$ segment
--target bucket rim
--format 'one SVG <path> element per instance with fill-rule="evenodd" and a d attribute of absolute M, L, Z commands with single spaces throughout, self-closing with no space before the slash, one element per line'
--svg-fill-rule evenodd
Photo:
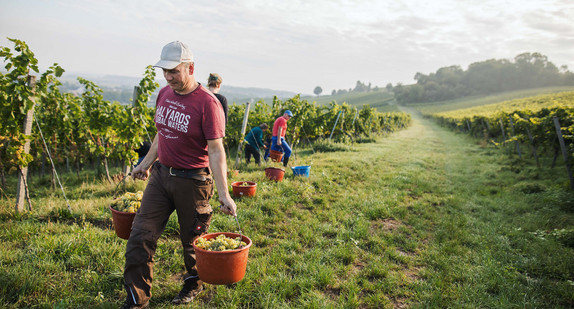
<path fill-rule="evenodd" d="M 116 213 L 120 215 L 131 215 L 135 216 L 136 215 L 135 211 L 134 213 L 129 212 L 125 212 L 114 209 L 110 204 L 109 206 L 110 210 L 114 213 Z"/>
<path fill-rule="evenodd" d="M 271 169 L 269 170 L 274 169 L 275 169 L 283 171 L 285 171 L 285 170 L 284 168 L 274 167 L 266 167 L 265 170 Z"/>
<path fill-rule="evenodd" d="M 304 166 L 298 166 L 290 167 L 293 169 L 310 169 L 311 167 L 310 165 L 306 165 Z"/>
<path fill-rule="evenodd" d="M 192 244 L 194 250 L 205 253 L 212 254 L 222 255 L 236 253 L 246 250 L 250 248 L 252 244 L 252 240 L 247 236 L 243 234 L 236 233 L 230 232 L 216 232 L 212 233 L 208 233 L 200 236 L 195 239 Z M 228 237 L 233 238 L 240 237 L 241 235 L 243 242 L 244 240 L 247 244 L 240 248 L 231 250 L 219 251 L 206 250 L 196 246 L 196 243 L 199 238 L 204 238 L 210 235 L 210 239 L 216 237 L 221 234 L 223 234 Z"/>
<path fill-rule="evenodd" d="M 232 182 L 231 185 L 233 187 L 239 188 L 246 187 L 256 187 L 257 185 L 257 183 L 252 181 L 234 181 L 236 182 Z M 243 183 L 248 183 L 248 185 L 246 186 L 239 185 Z"/>

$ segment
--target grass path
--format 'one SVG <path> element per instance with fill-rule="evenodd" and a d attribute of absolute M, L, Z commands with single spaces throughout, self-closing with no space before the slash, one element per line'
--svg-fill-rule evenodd
<path fill-rule="evenodd" d="M 418 245 L 420 252 L 413 257 L 414 263 L 420 265 L 413 288 L 417 291 L 410 300 L 425 307 L 465 307 L 508 308 L 524 307 L 550 308 L 574 306 L 574 288 L 572 282 L 574 260 L 572 248 L 567 248 L 532 234 L 573 225 L 573 195 L 544 180 L 544 173 L 530 169 L 520 163 L 512 162 L 498 150 L 480 147 L 465 136 L 452 133 L 419 116 L 412 110 L 414 121 L 412 127 L 389 137 L 368 152 L 380 154 L 381 159 L 390 162 L 387 171 L 389 180 L 405 177 L 409 181 L 399 181 L 408 197 L 402 204 L 411 210 L 400 219 L 420 233 L 428 232 L 423 245 Z M 420 213 L 423 218 L 415 218 Z"/>

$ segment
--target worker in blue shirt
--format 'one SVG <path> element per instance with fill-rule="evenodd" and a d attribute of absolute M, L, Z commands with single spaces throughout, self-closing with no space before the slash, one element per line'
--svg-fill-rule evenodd
<path fill-rule="evenodd" d="M 268 147 L 263 144 L 263 133 L 268 130 L 269 126 L 265 123 L 263 123 L 258 126 L 251 129 L 244 139 L 247 143 L 244 148 L 245 148 L 245 159 L 247 164 L 251 163 L 250 162 L 251 156 L 253 156 L 256 164 L 260 166 L 261 164 L 260 149 L 265 149 Z"/>

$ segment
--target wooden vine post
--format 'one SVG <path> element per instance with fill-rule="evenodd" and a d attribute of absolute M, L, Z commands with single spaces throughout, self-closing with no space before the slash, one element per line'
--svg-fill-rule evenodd
<path fill-rule="evenodd" d="M 511 117 L 510 115 L 509 120 L 511 126 L 511 130 L 512 134 L 515 139 L 515 147 L 520 159 L 522 159 L 521 151 L 520 146 L 520 144 L 516 135 L 515 136 L 515 131 L 512 116 Z"/>
<path fill-rule="evenodd" d="M 138 86 L 134 86 L 133 94 L 132 98 L 133 106 L 136 106 L 140 90 L 140 87 Z M 122 173 L 124 176 L 129 174 L 131 170 L 131 167 L 130 162 L 125 162 Z M 141 114 L 140 117 L 141 119 Z"/>
<path fill-rule="evenodd" d="M 553 116 L 553 119 L 555 126 L 558 138 L 561 148 L 562 152 L 565 162 L 570 181 L 572 191 L 573 189 L 574 191 L 574 179 L 570 165 L 569 160 L 568 152 L 564 141 L 560 126 L 559 121 L 557 116 Z"/>
<path fill-rule="evenodd" d="M 483 119 L 482 118 L 483 129 L 486 130 L 485 135 L 485 139 L 488 139 L 490 132 L 490 125 Z"/>
<path fill-rule="evenodd" d="M 352 122 L 351 127 L 353 130 L 354 134 L 356 134 L 356 130 L 354 126 L 355 120 L 356 122 L 357 117 L 359 114 L 359 110 L 357 109 Z"/>
<path fill-rule="evenodd" d="M 240 135 L 240 142 L 238 143 L 237 154 L 235 163 L 234 168 L 236 168 L 239 164 L 240 160 L 241 148 L 242 143 L 241 142 L 245 133 L 246 128 L 247 124 L 250 107 L 250 102 L 246 102 L 246 106 Z"/>
<path fill-rule="evenodd" d="M 339 118 L 341 115 L 342 111 L 339 111 L 338 115 L 332 130 L 329 138 L 329 141 L 331 141 L 333 134 L 339 120 Z"/>
<path fill-rule="evenodd" d="M 24 204 L 26 200 L 28 203 L 29 209 L 31 209 L 31 203 L 28 192 L 27 180 L 28 170 L 28 166 L 19 166 L 18 168 L 20 172 L 18 175 L 18 179 L 15 209 L 16 213 L 20 213 L 24 211 Z M 31 108 L 28 110 L 24 120 L 23 129 L 23 134 L 30 137 L 32 130 L 32 126 L 34 118 L 34 103 Z M 28 76 L 28 86 L 33 94 L 35 92 L 36 80 L 36 76 Z M 24 155 L 29 154 L 30 148 L 30 139 L 26 138 L 23 151 Z M 34 102 L 36 98 L 32 97 L 30 99 Z"/>
<path fill-rule="evenodd" d="M 527 127 L 526 130 L 529 138 L 532 150 L 532 154 L 534 155 L 536 161 L 537 167 L 540 167 L 539 159 L 537 154 L 537 150 L 534 139 L 529 129 Z"/>
<path fill-rule="evenodd" d="M 502 145 L 505 150 L 506 148 L 506 137 L 503 123 L 502 119 L 499 119 L 500 127 L 501 127 L 502 139 Z"/>

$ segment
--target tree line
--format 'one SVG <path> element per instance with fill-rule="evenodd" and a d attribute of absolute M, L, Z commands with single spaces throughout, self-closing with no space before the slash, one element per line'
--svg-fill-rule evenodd
<path fill-rule="evenodd" d="M 397 86 L 387 85 L 387 89 L 392 90 L 397 101 L 402 104 L 410 103 L 433 102 L 451 100 L 467 96 L 492 94 L 501 92 L 533 88 L 553 86 L 569 86 L 574 85 L 574 74 L 564 65 L 559 68 L 547 59 L 548 57 L 539 53 L 523 53 L 516 56 L 513 61 L 505 59 L 492 59 L 470 64 L 466 71 L 457 65 L 439 68 L 435 73 L 428 74 L 416 73 L 414 77 L 416 83 L 412 85 L 397 84 Z"/>
<path fill-rule="evenodd" d="M 344 89 L 339 89 L 337 90 L 333 89 L 331 93 L 332 96 L 339 95 L 356 92 L 366 92 L 375 91 L 379 90 L 379 87 L 377 86 L 372 87 L 371 83 L 366 84 L 358 80 L 354 88 Z M 314 89 L 313 93 L 318 96 L 323 92 L 323 91 L 322 87 L 318 86 L 317 85 Z"/>

